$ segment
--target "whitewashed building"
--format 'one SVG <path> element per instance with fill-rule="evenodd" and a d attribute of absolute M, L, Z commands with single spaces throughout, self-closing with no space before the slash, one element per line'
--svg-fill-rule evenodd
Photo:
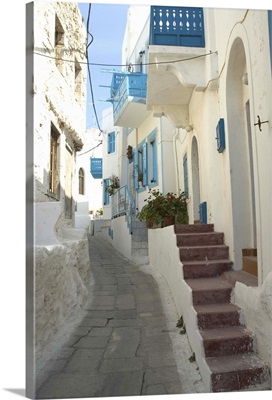
<path fill-rule="evenodd" d="M 77 228 L 85 228 L 89 231 L 91 231 L 92 227 L 91 221 L 101 215 L 103 197 L 102 196 L 102 135 L 98 129 L 93 128 L 85 132 L 84 139 L 84 145 L 81 151 L 77 152 L 76 165 L 76 172 L 78 193 L 76 197 L 75 226 Z"/>
<path fill-rule="evenodd" d="M 35 375 L 36 381 L 32 382 L 34 387 L 39 381 L 39 372 L 45 356 L 51 349 L 54 336 L 62 327 L 68 317 L 80 310 L 87 297 L 86 281 L 89 275 L 89 260 L 86 230 L 75 226 L 75 202 L 78 192 L 78 183 L 76 167 L 76 156 L 83 146 L 86 116 L 86 48 L 87 34 L 77 4 L 70 3 L 41 1 L 27 4 L 27 26 L 33 30 L 27 33 L 27 54 L 28 66 L 33 69 L 26 72 L 32 74 L 32 94 L 33 132 L 28 132 L 33 138 L 33 184 L 34 188 L 33 227 L 33 280 L 36 284 L 28 290 L 33 290 L 34 326 L 32 332 L 30 323 L 28 330 L 29 335 L 34 334 L 34 350 L 28 349 L 28 353 L 35 358 L 35 362 L 29 358 L 29 362 L 33 363 L 34 375 L 28 369 L 28 393 L 31 393 L 31 378 Z"/>
<path fill-rule="evenodd" d="M 110 99 L 113 105 L 113 123 L 119 130 L 118 170 L 123 188 L 111 198 L 121 213 L 112 212 L 111 231 L 114 245 L 127 256 L 133 237 L 133 228 L 125 225 L 130 214 L 130 208 L 122 208 L 124 193 L 128 193 L 134 215 L 141 209 L 150 188 L 158 188 L 162 193 L 184 191 L 188 200 L 189 223 L 191 231 L 180 231 L 174 226 L 148 230 L 149 262 L 165 276 L 171 288 L 178 310 L 182 315 L 191 346 L 207 389 L 211 391 L 270 388 L 269 371 L 271 364 L 272 323 L 271 304 L 272 276 L 272 219 L 270 209 L 272 190 L 271 172 L 272 126 L 272 12 L 263 10 L 242 10 L 165 6 L 131 6 L 128 13 L 128 22 L 123 44 L 123 64 L 128 66 L 121 71 L 113 71 Z M 137 173 L 139 166 L 144 175 L 143 185 L 139 186 Z M 239 320 L 227 320 L 226 315 L 237 313 Z M 216 298 L 221 291 L 229 291 L 226 298 Z M 216 350 L 208 348 L 215 334 Z M 122 246 L 125 231 L 128 237 L 126 247 Z M 133 154 L 130 160 L 124 156 L 128 150 Z M 216 233 L 221 233 L 221 239 L 215 242 Z M 223 350 L 223 343 L 229 343 L 230 347 Z M 196 301 L 200 293 L 205 297 Z M 225 366 L 232 364 L 231 371 Z M 199 242 L 192 245 L 192 239 Z M 246 371 L 252 370 L 251 377 Z M 251 344 L 241 344 L 244 340 Z M 221 250 L 225 255 L 219 256 Z M 230 336 L 234 343 L 232 348 Z"/>

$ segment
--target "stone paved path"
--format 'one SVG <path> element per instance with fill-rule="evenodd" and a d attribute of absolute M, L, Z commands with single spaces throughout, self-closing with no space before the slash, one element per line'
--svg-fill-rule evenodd
<path fill-rule="evenodd" d="M 90 257 L 92 276 L 90 283 L 88 303 L 85 307 L 85 315 L 62 348 L 60 354 L 51 365 L 51 371 L 47 379 L 38 390 L 37 398 L 68 398 L 124 396 L 140 395 L 181 394 L 189 391 L 184 390 L 173 349 L 172 342 L 169 333 L 158 287 L 154 278 L 121 256 L 112 246 L 101 239 L 89 236 Z M 174 324 L 172 331 L 179 332 Z"/>

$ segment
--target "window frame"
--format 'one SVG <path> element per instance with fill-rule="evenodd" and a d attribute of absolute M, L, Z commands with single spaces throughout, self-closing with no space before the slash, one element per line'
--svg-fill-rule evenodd
<path fill-rule="evenodd" d="M 78 173 L 78 178 L 79 184 L 78 188 L 80 196 L 81 195 L 85 195 L 85 176 L 84 169 L 81 167 L 80 166 Z"/>
<path fill-rule="evenodd" d="M 106 206 L 110 205 L 110 197 L 108 191 L 106 190 L 110 185 L 110 180 L 111 179 L 107 178 L 103 180 L 103 205 Z"/>
<path fill-rule="evenodd" d="M 60 139 L 61 135 L 55 126 L 51 122 L 50 133 L 50 144 L 49 167 L 49 187 L 48 192 L 53 196 L 58 199 L 60 198 Z"/>
<path fill-rule="evenodd" d="M 148 155 L 149 153 L 148 162 L 148 186 L 152 188 L 158 185 L 158 161 L 157 154 L 158 156 L 157 147 L 157 129 L 154 129 L 148 136 L 147 141 L 148 139 Z"/>
<path fill-rule="evenodd" d="M 108 154 L 111 154 L 115 153 L 116 142 L 116 138 L 115 131 L 108 133 Z"/>

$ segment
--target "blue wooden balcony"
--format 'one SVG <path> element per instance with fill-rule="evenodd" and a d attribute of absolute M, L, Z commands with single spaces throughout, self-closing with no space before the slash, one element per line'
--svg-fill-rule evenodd
<path fill-rule="evenodd" d="M 113 111 L 114 125 L 119 126 L 131 127 L 133 128 L 138 127 L 147 115 L 146 106 L 146 98 L 147 74 L 137 73 L 118 72 L 113 74 L 111 86 L 111 101 L 113 105 Z"/>
<path fill-rule="evenodd" d="M 180 46 L 193 47 L 205 47 L 204 23 L 203 12 L 203 8 L 184 7 L 151 6 L 150 19 L 150 45 Z"/>
<path fill-rule="evenodd" d="M 102 179 L 102 158 L 90 158 L 90 169 L 91 175 L 92 175 L 94 179 Z"/>

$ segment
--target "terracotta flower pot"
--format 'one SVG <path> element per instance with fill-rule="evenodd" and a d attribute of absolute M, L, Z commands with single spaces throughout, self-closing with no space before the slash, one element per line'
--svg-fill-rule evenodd
<path fill-rule="evenodd" d="M 174 216 L 172 217 L 164 217 L 163 224 L 164 227 L 172 225 L 176 224 L 175 223 L 175 218 Z"/>

